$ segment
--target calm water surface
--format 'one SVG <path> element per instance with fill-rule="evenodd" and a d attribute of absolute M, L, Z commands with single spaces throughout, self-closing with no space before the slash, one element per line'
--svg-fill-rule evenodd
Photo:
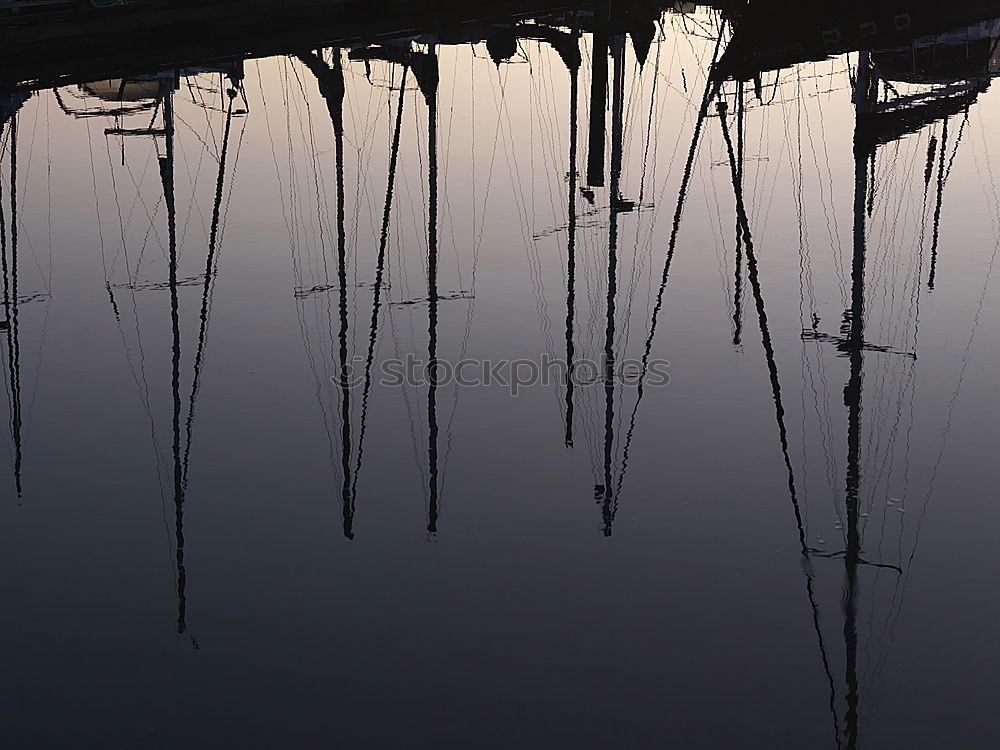
<path fill-rule="evenodd" d="M 4 745 L 8 747 L 369 747 L 990 748 L 996 743 L 1000 605 L 990 582 L 1000 561 L 998 495 L 1000 300 L 992 278 L 1000 244 L 999 103 L 988 62 L 944 76 L 906 76 L 887 52 L 843 54 L 711 88 L 706 74 L 733 34 L 715 10 L 659 16 L 648 53 L 612 34 L 603 115 L 591 107 L 594 36 L 566 34 L 583 59 L 527 33 L 498 65 L 485 43 L 443 44 L 421 37 L 392 61 L 338 49 L 36 91 L 3 121 L 4 311 L 0 508 Z M 556 361 L 555 375 L 513 390 L 499 378 L 470 387 L 426 378 L 464 360 L 494 364 Z M 856 140 L 870 110 L 917 107 L 922 95 L 945 103 Z M 657 363 L 670 383 L 605 378 L 607 356 L 640 372 Z M 387 373 L 409 360 L 415 375 L 401 384 Z M 993 21 L 959 33 L 993 40 Z"/>

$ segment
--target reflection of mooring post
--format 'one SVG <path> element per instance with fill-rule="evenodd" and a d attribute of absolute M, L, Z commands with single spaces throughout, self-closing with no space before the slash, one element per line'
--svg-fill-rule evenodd
<path fill-rule="evenodd" d="M 604 186 L 605 131 L 606 125 L 606 103 L 608 79 L 608 27 L 610 20 L 610 12 L 611 0 L 598 0 L 596 4 L 595 23 L 593 33 L 592 68 L 590 107 L 590 126 L 588 150 L 587 183 L 591 186 Z"/>

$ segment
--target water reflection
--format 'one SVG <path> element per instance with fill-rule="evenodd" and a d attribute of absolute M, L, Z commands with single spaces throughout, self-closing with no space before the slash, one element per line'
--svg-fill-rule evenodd
<path fill-rule="evenodd" d="M 766 545 L 798 555 L 809 613 L 804 619 L 783 588 L 765 591 L 760 606 L 819 653 L 819 669 L 774 656 L 782 697 L 821 696 L 802 718 L 775 719 L 782 734 L 845 748 L 921 742 L 920 721 L 902 728 L 879 713 L 887 669 L 901 681 L 891 650 L 912 566 L 989 296 L 1000 218 L 981 106 L 990 117 L 1000 26 L 989 3 L 956 3 L 954 9 L 851 3 L 819 10 L 774 0 L 703 7 L 634 3 L 548 8 L 498 6 L 490 21 L 474 20 L 443 4 L 440 24 L 402 4 L 376 20 L 352 6 L 320 25 L 309 2 L 269 30 L 256 23 L 240 45 L 207 11 L 204 30 L 95 58 L 70 44 L 6 50 L 13 62 L 0 77 L 3 172 L 0 203 L 10 482 L 18 506 L 47 506 L 72 483 L 44 475 L 70 453 L 55 433 L 71 422 L 66 374 L 45 374 L 57 412 L 27 441 L 51 307 L 62 303 L 60 366 L 97 356 L 103 367 L 81 372 L 86 386 L 107 399 L 94 413 L 117 456 L 103 463 L 143 494 L 160 493 L 176 597 L 176 630 L 203 653 L 188 624 L 202 620 L 217 642 L 233 629 L 217 622 L 227 584 L 205 566 L 189 575 L 191 516 L 220 551 L 243 547 L 211 520 L 228 480 L 250 505 L 229 516 L 267 533 L 302 512 L 302 537 L 282 544 L 283 555 L 337 555 L 311 515 L 335 506 L 351 550 L 387 537 L 441 548 L 476 525 L 505 524 L 522 544 L 550 546 L 582 568 L 609 562 L 603 589 L 640 577 L 623 552 L 570 545 L 558 536 L 583 518 L 607 545 L 646 543 L 662 531 L 690 556 L 726 555 L 741 533 L 716 517 L 683 541 L 676 518 L 697 524 L 714 492 L 741 492 Z M 558 363 L 557 376 L 517 398 L 502 388 L 463 389 L 451 376 L 460 362 L 522 361 L 537 350 Z M 770 746 L 754 719 L 675 730 L 670 737 L 689 744 Z M 731 679 L 746 706 L 757 706 L 755 674 L 676 665 L 678 685 Z M 337 636 L 380 653 L 408 635 L 337 623 Z M 690 358 L 682 382 L 652 389 L 647 375 L 672 350 Z M 255 416 L 246 362 L 268 366 L 268 404 Z M 657 574 L 711 590 L 720 573 L 677 573 L 664 556 Z M 325 575 L 275 568 L 271 596 Z M 450 617 L 468 618 L 473 632 L 490 626 L 453 602 L 423 625 L 430 632 Z M 227 292 L 220 263 L 231 209 L 239 218 Z M 62 226 L 100 261 L 100 282 L 69 252 Z M 762 579 L 789 574 L 770 558 L 732 551 Z M 638 711 L 636 743 L 663 735 L 652 707 Z M 224 351 L 209 359 L 213 308 L 225 309 Z M 754 609 L 731 616 L 716 602 L 727 638 L 738 640 Z M 596 606 L 589 586 L 559 575 L 575 607 Z M 990 733 L 983 696 L 970 690 L 974 735 Z M 502 679 L 465 703 L 480 712 L 510 688 Z M 386 383 L 387 369 L 415 359 L 424 378 Z M 990 485 L 990 466 L 969 455 L 970 486 L 978 491 Z M 254 464 L 221 437 L 266 441 Z M 365 560 L 352 570 L 373 587 L 390 563 Z M 334 599 L 364 614 L 373 594 L 344 589 Z M 984 441 L 992 429 L 965 415 L 963 445 Z M 61 155 L 72 174 L 61 202 L 51 194 Z M 69 267 L 64 304 L 52 290 L 53 263 Z M 658 583 L 639 587 L 639 612 L 656 610 Z M 531 650 L 565 669 L 578 658 L 551 647 Z M 331 617 L 319 604 L 297 615 L 304 630 Z M 409 672 L 375 656 L 388 678 L 422 686 Z M 193 451 L 196 413 L 210 417 L 213 431 Z M 295 505 L 277 494 L 302 491 L 323 498 L 319 506 Z M 786 493 L 792 527 L 783 530 L 771 499 Z M 703 704 L 716 685 L 689 698 L 704 717 L 728 713 Z M 30 347 L 34 381 L 22 389 L 22 342 Z M 648 632 L 637 643 L 641 651 L 676 653 Z M 927 393 L 916 391 L 926 346 L 930 362 Z M 965 226 L 973 199 L 990 226 Z M 504 623 L 531 613 L 532 603 L 516 600 Z M 583 649 L 617 662 L 616 643 Z M 205 575 L 197 606 L 189 609 L 189 584 Z M 775 637 L 757 633 L 755 647 L 779 653 Z M 930 307 L 929 341 L 918 340 L 922 309 Z M 985 260 L 959 247 L 995 242 Z M 510 682 L 531 696 L 546 689 L 522 678 Z M 132 445 L 140 409 L 144 461 Z M 312 403 L 297 399 L 304 376 L 312 380 Z M 350 697 L 350 711 L 365 711 L 371 694 Z M 214 400 L 199 398 L 215 366 Z M 925 406 L 943 412 L 921 423 L 914 413 Z M 294 640 L 295 629 L 275 626 L 270 635 Z M 955 335 L 965 344 L 957 360 L 947 349 Z M 458 479 L 449 486 L 449 463 L 457 450 Z M 422 501 L 420 526 L 409 513 L 415 497 Z M 23 601 L 31 576 L 11 584 Z M 99 545 L 117 538 L 104 529 L 92 532 Z M 103 282 L 100 314 L 88 300 Z M 620 543 L 622 509 L 634 514 Z"/>

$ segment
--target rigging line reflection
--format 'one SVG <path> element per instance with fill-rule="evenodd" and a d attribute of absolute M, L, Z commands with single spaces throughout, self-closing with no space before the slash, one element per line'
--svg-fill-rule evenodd
<path fill-rule="evenodd" d="M 234 88 L 226 88 L 226 94 L 228 98 L 213 208 L 203 284 L 198 341 L 194 365 L 194 372 L 189 399 L 183 465 L 183 481 L 186 487 L 187 482 L 196 400 L 200 385 L 207 332 L 211 297 L 218 262 L 217 258 L 220 216 L 233 112 L 233 102 L 237 94 Z"/>
<path fill-rule="evenodd" d="M 780 380 L 767 318 L 753 243 L 745 207 L 741 181 L 742 169 L 738 166 L 727 124 L 725 102 L 721 101 L 716 105 L 731 170 L 736 207 L 737 219 L 746 254 L 748 278 L 754 300 L 771 387 L 780 446 L 787 476 L 787 486 L 797 528 L 802 566 L 806 581 L 807 595 L 824 671 L 828 681 L 830 693 L 830 705 L 838 747 L 840 747 L 840 733 L 839 720 L 835 705 L 835 684 L 820 624 L 819 609 L 815 599 L 813 576 L 809 562 L 810 550 L 807 544 L 804 521 L 797 493 L 794 472 L 790 458 L 787 432 L 784 419 L 785 411 L 782 403 Z"/>
<path fill-rule="evenodd" d="M 726 25 L 721 23 L 706 76 L 705 84 L 680 185 L 663 267 L 641 360 L 636 399 L 631 413 L 623 451 L 623 457 L 617 485 L 616 494 L 620 492 L 627 468 L 630 449 L 636 425 L 638 412 L 645 392 L 644 384 L 649 368 L 649 362 L 665 291 L 676 246 L 688 189 L 699 144 L 702 129 L 710 103 L 721 86 L 721 81 L 713 80 L 712 71 L 718 60 Z"/>
<path fill-rule="evenodd" d="M 615 356 L 614 348 L 615 330 L 615 300 L 617 288 L 618 214 L 626 208 L 619 192 L 622 167 L 623 111 L 624 101 L 624 36 L 620 34 L 612 38 L 610 44 L 614 67 L 612 98 L 612 141 L 611 145 L 610 212 L 607 271 L 607 300 L 604 360 L 605 419 L 604 432 L 604 467 L 603 484 L 595 488 L 595 494 L 600 491 L 602 502 L 602 534 L 610 537 L 617 508 L 617 495 L 613 491 L 613 475 Z"/>
<path fill-rule="evenodd" d="M 398 155 L 407 77 L 409 66 L 404 63 L 399 88 L 399 96 L 390 151 L 387 182 L 376 267 L 376 273 L 373 287 L 374 293 L 367 354 L 365 362 L 364 381 L 362 394 L 357 456 L 351 492 L 352 508 L 356 506 L 358 478 L 360 474 L 362 462 L 371 384 L 371 371 L 373 363 L 378 332 L 378 323 L 381 306 L 381 297 L 384 280 L 385 265 Z"/>

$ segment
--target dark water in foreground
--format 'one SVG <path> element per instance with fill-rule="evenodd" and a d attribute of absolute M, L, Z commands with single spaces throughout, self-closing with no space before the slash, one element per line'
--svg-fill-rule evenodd
<path fill-rule="evenodd" d="M 991 582 L 997 568 L 1000 302 L 992 277 L 1000 246 L 999 93 L 990 85 L 999 26 L 992 20 L 882 52 L 841 54 L 710 87 L 706 75 L 733 35 L 717 11 L 660 15 L 641 66 L 631 37 L 610 34 L 611 57 L 593 56 L 594 37 L 526 32 L 499 66 L 490 57 L 504 42 L 432 45 L 422 36 L 390 62 L 339 49 L 43 90 L 5 109 L 1 146 L 5 321 L 0 340 L 5 388 L 0 504 L 4 747 L 365 747 L 994 748 L 1000 607 Z M 603 163 L 594 157 L 590 92 L 608 61 Z M 497 366 L 501 377 L 461 387 L 446 375 L 463 360 L 468 379 Z M 555 361 L 554 376 L 513 389 L 502 378 L 532 379 L 532 363 Z M 579 21 L 566 14 L 540 20 L 568 33 Z M 604 376 L 610 362 L 647 380 Z"/>

